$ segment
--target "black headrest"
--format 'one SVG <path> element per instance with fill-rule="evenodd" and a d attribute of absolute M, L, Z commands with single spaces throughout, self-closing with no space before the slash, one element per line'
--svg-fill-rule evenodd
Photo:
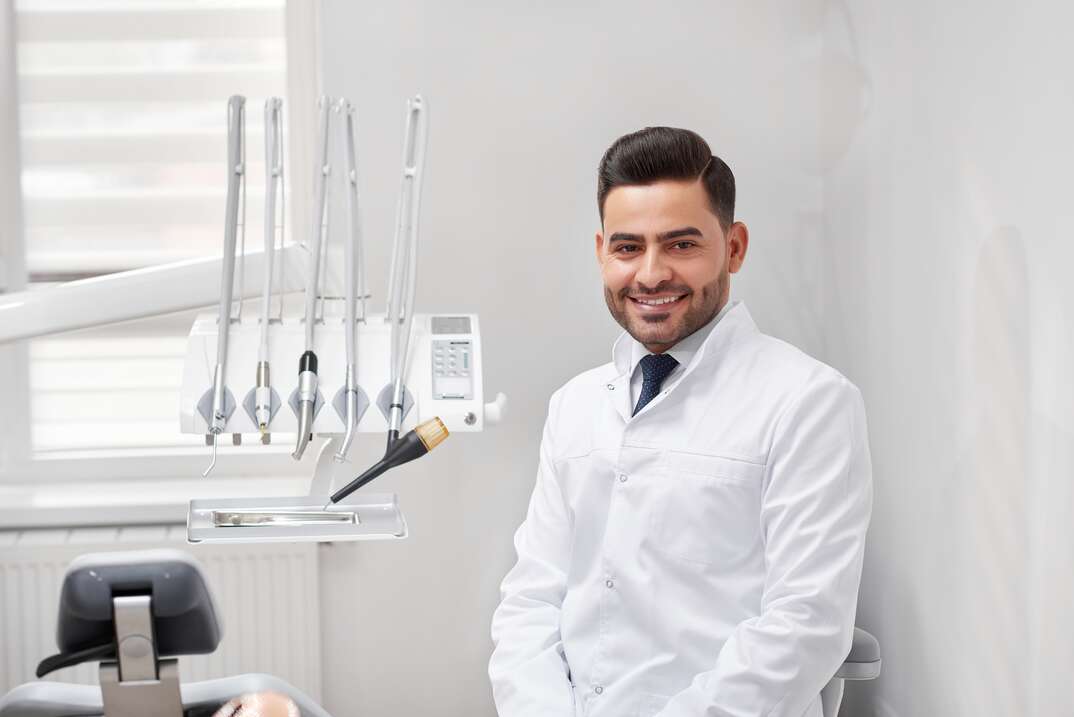
<path fill-rule="evenodd" d="M 68 568 L 61 591 L 57 632 L 57 642 L 61 653 L 42 662 L 38 669 L 39 677 L 63 666 L 115 657 L 115 627 L 113 617 L 113 597 L 140 595 L 150 595 L 155 647 L 159 657 L 212 653 L 220 643 L 221 631 L 212 597 L 201 566 L 189 555 L 176 549 L 88 554 L 75 559 Z"/>

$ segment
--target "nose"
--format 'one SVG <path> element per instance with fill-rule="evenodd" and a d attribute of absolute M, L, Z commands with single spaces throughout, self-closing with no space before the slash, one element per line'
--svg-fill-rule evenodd
<path fill-rule="evenodd" d="M 650 249 L 644 253 L 638 270 L 635 275 L 636 282 L 641 286 L 648 289 L 655 289 L 662 283 L 668 281 L 672 278 L 672 271 L 661 251 Z"/>

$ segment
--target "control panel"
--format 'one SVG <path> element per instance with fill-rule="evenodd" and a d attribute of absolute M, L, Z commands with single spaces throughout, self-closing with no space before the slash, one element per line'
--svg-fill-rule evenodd
<path fill-rule="evenodd" d="M 474 396 L 474 345 L 471 337 L 470 316 L 435 316 L 431 318 L 432 339 L 431 343 L 432 391 L 434 400 L 471 400 Z"/>

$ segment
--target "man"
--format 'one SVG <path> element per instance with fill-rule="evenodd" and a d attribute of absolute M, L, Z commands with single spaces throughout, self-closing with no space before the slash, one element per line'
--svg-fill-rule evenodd
<path fill-rule="evenodd" d="M 702 717 L 821 717 L 819 694 L 849 651 L 872 494 L 864 409 L 859 391 L 843 375 L 787 344 L 759 332 L 743 302 L 729 303 L 730 275 L 740 271 L 748 248 L 748 228 L 734 219 L 735 182 L 731 171 L 695 132 L 655 126 L 623 137 L 610 146 L 599 166 L 598 201 L 603 226 L 595 242 L 609 311 L 625 331 L 613 347 L 613 362 L 581 374 L 553 394 L 543 435 L 537 480 L 526 518 L 514 538 L 519 560 L 506 577 L 492 627 L 495 649 L 488 669 L 500 717 Z"/>

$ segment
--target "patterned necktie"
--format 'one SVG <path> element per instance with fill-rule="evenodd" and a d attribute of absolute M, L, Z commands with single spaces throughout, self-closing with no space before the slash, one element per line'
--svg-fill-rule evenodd
<path fill-rule="evenodd" d="M 649 354 L 642 358 L 640 362 L 643 378 L 643 385 L 636 405 L 632 415 L 635 415 L 659 394 L 661 385 L 664 380 L 678 365 L 678 361 L 669 354 L 663 353 L 661 354 Z"/>

